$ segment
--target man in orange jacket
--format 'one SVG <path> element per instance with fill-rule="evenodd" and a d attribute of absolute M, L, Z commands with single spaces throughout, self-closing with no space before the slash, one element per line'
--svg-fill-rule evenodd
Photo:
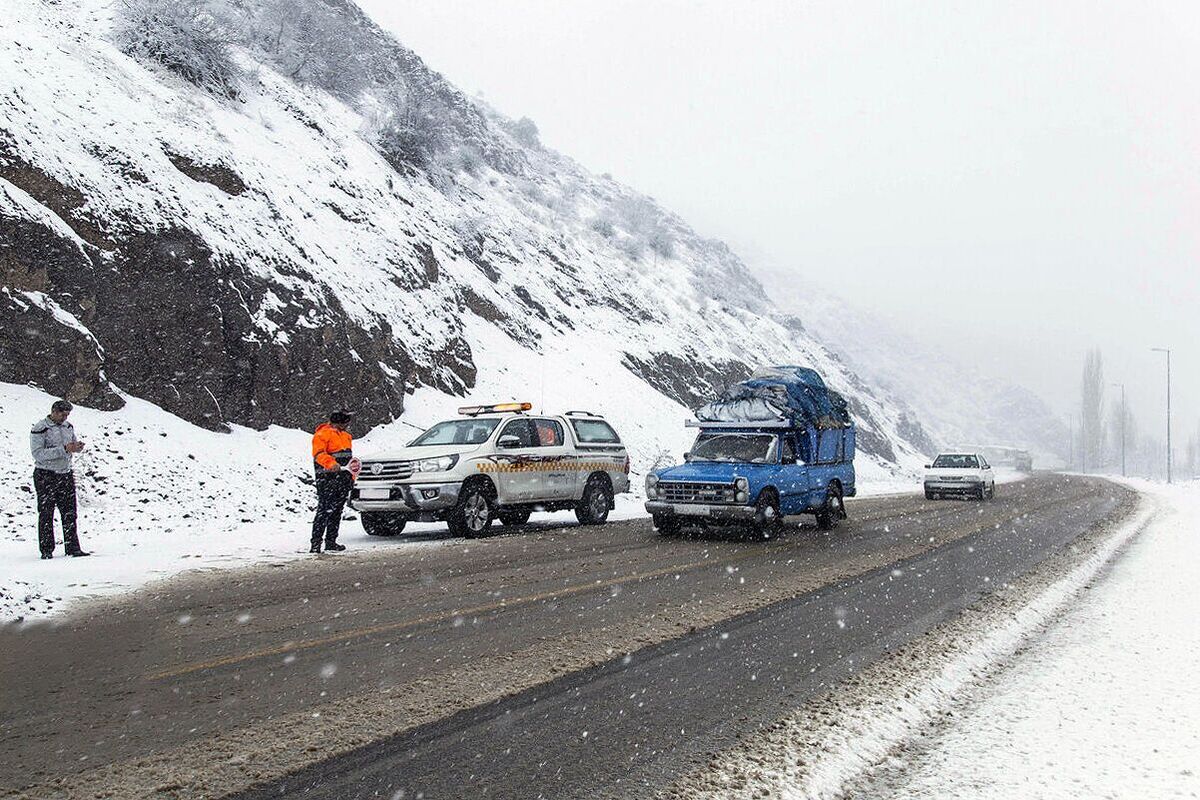
<path fill-rule="evenodd" d="M 348 411 L 334 411 L 329 416 L 329 421 L 318 426 L 313 436 L 312 445 L 318 506 L 313 523 L 310 552 L 320 553 L 323 538 L 326 551 L 344 551 L 346 546 L 336 543 L 343 509 L 353 485 L 353 476 L 349 469 L 349 464 L 352 458 L 352 438 L 347 428 L 352 416 Z"/>

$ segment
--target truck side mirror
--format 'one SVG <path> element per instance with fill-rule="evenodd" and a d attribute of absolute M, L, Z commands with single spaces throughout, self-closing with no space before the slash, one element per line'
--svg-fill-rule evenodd
<path fill-rule="evenodd" d="M 927 463 L 924 466 L 925 469 L 931 469 L 932 467 L 932 465 Z"/>
<path fill-rule="evenodd" d="M 508 449 L 516 448 L 520 446 L 520 438 L 512 434 L 506 435 L 500 437 L 497 443 L 498 447 Z"/>
<path fill-rule="evenodd" d="M 685 462 L 690 462 L 692 458 L 692 454 L 690 451 L 683 454 L 683 458 Z"/>

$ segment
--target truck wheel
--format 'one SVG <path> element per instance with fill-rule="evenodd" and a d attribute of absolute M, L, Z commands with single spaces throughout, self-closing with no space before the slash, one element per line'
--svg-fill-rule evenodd
<path fill-rule="evenodd" d="M 394 536 L 399 534 L 403 531 L 407 521 L 405 517 L 389 512 L 361 512 L 361 519 L 365 532 L 372 536 Z"/>
<path fill-rule="evenodd" d="M 671 537 L 679 535 L 681 527 L 678 518 L 673 515 L 665 514 L 652 514 L 653 525 L 660 535 L 666 537 Z"/>
<path fill-rule="evenodd" d="M 452 533 L 470 538 L 476 538 L 486 535 L 494 516 L 494 502 L 483 486 L 477 484 L 465 488 L 457 504 L 450 514 L 447 521 Z"/>
<path fill-rule="evenodd" d="M 830 530 L 836 527 L 838 520 L 846 518 L 844 503 L 840 487 L 832 483 L 828 488 L 825 502 L 816 514 L 817 527 L 822 530 Z"/>
<path fill-rule="evenodd" d="M 498 516 L 501 523 L 506 526 L 517 526 L 525 524 L 529 520 L 531 513 L 531 509 L 515 509 L 513 510 L 505 510 L 498 512 Z"/>
<path fill-rule="evenodd" d="M 773 493 L 768 491 L 762 491 L 755 506 L 755 518 L 751 528 L 756 538 L 762 541 L 767 541 L 771 539 L 778 533 L 782 526 L 782 517 L 780 513 L 778 501 Z"/>
<path fill-rule="evenodd" d="M 588 480 L 581 500 L 575 510 L 577 518 L 581 524 L 588 525 L 602 524 L 606 522 L 613 503 L 613 498 L 611 489 L 603 479 L 594 476 Z"/>

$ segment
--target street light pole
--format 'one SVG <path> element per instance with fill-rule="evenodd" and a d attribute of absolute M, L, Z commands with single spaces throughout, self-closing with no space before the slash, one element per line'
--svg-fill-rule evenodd
<path fill-rule="evenodd" d="M 1166 385 L 1167 391 L 1166 407 L 1167 413 L 1167 484 L 1172 483 L 1172 465 L 1171 426 L 1171 361 L 1170 356 L 1171 352 L 1169 348 L 1151 348 L 1152 351 L 1166 353 L 1167 381 Z"/>
<path fill-rule="evenodd" d="M 1112 386 L 1119 386 L 1121 389 L 1121 458 L 1122 476 L 1126 477 L 1126 435 L 1127 413 L 1125 387 L 1124 383 L 1113 383 Z"/>

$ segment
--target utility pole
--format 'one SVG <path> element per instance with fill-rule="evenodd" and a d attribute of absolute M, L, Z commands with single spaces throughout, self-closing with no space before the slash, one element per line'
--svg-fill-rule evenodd
<path fill-rule="evenodd" d="M 1125 385 L 1124 383 L 1112 383 L 1114 387 L 1120 387 L 1121 393 L 1121 473 L 1124 478 L 1126 475 L 1126 433 L 1127 415 Z"/>
<path fill-rule="evenodd" d="M 1166 387 L 1167 391 L 1166 404 L 1167 419 L 1166 417 L 1167 429 L 1166 437 L 1167 445 L 1167 484 L 1172 483 L 1172 465 L 1173 457 L 1171 441 L 1171 361 L 1170 356 L 1171 352 L 1169 348 L 1160 348 L 1156 347 L 1151 349 L 1152 351 L 1165 353 L 1167 370 L 1166 377 Z"/>

